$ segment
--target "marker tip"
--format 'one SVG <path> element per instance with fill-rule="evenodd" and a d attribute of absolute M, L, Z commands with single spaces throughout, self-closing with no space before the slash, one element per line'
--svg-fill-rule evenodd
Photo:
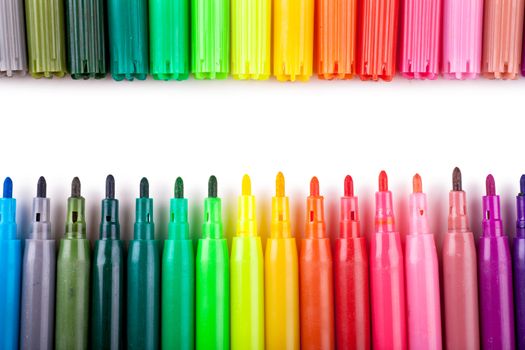
<path fill-rule="evenodd" d="M 520 194 L 521 196 L 525 196 L 525 174 L 521 176 L 520 181 Z"/>
<path fill-rule="evenodd" d="M 146 177 L 144 177 L 141 179 L 140 186 L 140 198 L 149 198 L 149 183 Z"/>
<path fill-rule="evenodd" d="M 422 180 L 420 175 L 416 173 L 413 178 L 413 193 L 422 193 Z"/>
<path fill-rule="evenodd" d="M 113 176 L 111 174 L 107 176 L 106 181 L 106 199 L 114 199 L 115 197 L 115 180 Z"/>
<path fill-rule="evenodd" d="M 379 190 L 380 192 L 384 192 L 388 191 L 388 180 L 387 173 L 383 170 L 382 170 L 379 175 Z"/>
<path fill-rule="evenodd" d="M 242 195 L 248 196 L 246 195 L 251 195 L 251 182 L 250 178 L 246 173 L 243 177 L 242 182 Z"/>
<path fill-rule="evenodd" d="M 492 196 L 496 195 L 496 189 L 495 182 L 494 178 L 492 174 L 489 174 L 486 179 L 486 195 L 488 196 Z"/>
<path fill-rule="evenodd" d="M 177 198 L 184 198 L 184 186 L 183 181 L 181 177 L 177 177 L 176 182 L 175 180 L 174 197 Z"/>
<path fill-rule="evenodd" d="M 453 187 L 453 191 L 462 191 L 462 175 L 460 169 L 457 167 L 455 167 L 453 171 L 452 181 Z"/>
<path fill-rule="evenodd" d="M 279 172 L 276 177 L 276 196 L 279 197 L 284 197 L 285 195 L 285 180 L 284 176 L 282 172 Z"/>
<path fill-rule="evenodd" d="M 71 192 L 71 197 L 81 197 L 81 185 L 80 181 L 78 177 L 74 177 L 73 181 L 72 179 Z"/>
<path fill-rule="evenodd" d="M 352 177 L 349 175 L 348 174 L 345 178 L 344 185 L 344 196 L 346 197 L 350 197 L 354 196 L 354 186 Z"/>
<path fill-rule="evenodd" d="M 319 188 L 319 183 L 318 178 L 314 176 L 311 180 L 310 185 L 310 196 L 319 196 L 320 191 Z"/>
<path fill-rule="evenodd" d="M 4 181 L 3 188 L 3 198 L 12 198 L 13 185 L 12 181 L 10 177 L 6 177 Z"/>
<path fill-rule="evenodd" d="M 37 186 L 37 197 L 40 198 L 46 198 L 47 188 L 47 184 L 45 178 L 42 176 L 41 176 L 38 181 Z"/>
<path fill-rule="evenodd" d="M 208 197 L 212 198 L 216 198 L 218 193 L 218 187 L 217 178 L 213 175 L 211 176 L 210 176 L 208 184 Z"/>

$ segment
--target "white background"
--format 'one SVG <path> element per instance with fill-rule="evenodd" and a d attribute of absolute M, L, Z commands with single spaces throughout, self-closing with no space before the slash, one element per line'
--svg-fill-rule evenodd
<path fill-rule="evenodd" d="M 0 80 L 0 143 L 0 177 L 11 176 L 14 182 L 14 194 L 18 201 L 19 234 L 23 236 L 30 226 L 30 211 L 38 177 L 43 174 L 48 182 L 48 195 L 52 200 L 53 229 L 58 238 L 63 236 L 66 204 L 72 178 L 79 175 L 87 203 L 88 235 L 93 240 L 98 237 L 100 202 L 104 195 L 105 178 L 108 173 L 115 175 L 121 207 L 122 236 L 127 240 L 133 236 L 134 202 L 142 175 L 148 177 L 155 202 L 155 216 L 158 238 L 164 238 L 167 230 L 169 203 L 175 178 L 182 175 L 190 205 L 190 224 L 194 238 L 200 234 L 203 200 L 206 195 L 209 174 L 217 175 L 227 233 L 231 237 L 235 229 L 237 199 L 243 173 L 251 175 L 254 193 L 257 197 L 259 228 L 263 238 L 269 233 L 270 203 L 277 171 L 284 172 L 292 206 L 293 230 L 298 236 L 302 235 L 305 220 L 304 207 L 311 176 L 317 175 L 326 201 L 326 214 L 331 237 L 337 236 L 339 199 L 346 173 L 353 176 L 360 201 L 363 232 L 369 233 L 373 227 L 373 204 L 379 170 L 386 169 L 393 190 L 399 231 L 407 231 L 407 202 L 414 173 L 419 172 L 423 179 L 424 191 L 428 193 L 431 227 L 440 241 L 446 230 L 448 203 L 452 169 L 458 165 L 463 172 L 469 203 L 470 221 L 475 233 L 479 235 L 481 219 L 481 197 L 485 190 L 485 176 L 494 173 L 498 193 L 502 195 L 503 220 L 508 233 L 514 235 L 515 196 L 519 189 L 519 177 L 525 170 L 525 80 L 506 82 L 482 80 L 467 82 L 410 82 L 399 78 L 391 83 L 313 81 L 309 83 L 245 82 L 234 81 L 136 82 L 49 80 L 15 78 Z"/>

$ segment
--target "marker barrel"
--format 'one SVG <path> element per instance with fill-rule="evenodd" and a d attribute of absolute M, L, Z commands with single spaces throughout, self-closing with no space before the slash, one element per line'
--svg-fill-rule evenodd
<path fill-rule="evenodd" d="M 513 249 L 514 283 L 516 319 L 517 345 L 516 343 L 517 349 L 525 349 L 525 237 L 516 237 L 514 240 Z"/>
<path fill-rule="evenodd" d="M 19 342 L 19 325 L 20 291 L 21 265 L 21 252 L 22 246 L 20 240 L 12 239 L 2 240 L 0 242 L 0 281 L 2 281 L 2 288 L 0 288 L 0 349 L 17 349 Z"/>
<path fill-rule="evenodd" d="M 25 39 L 24 16 L 24 5 L 23 0 L 0 0 L 0 77 L 5 76 L 10 77 L 17 74 L 24 75 L 27 70 L 26 47 Z"/>

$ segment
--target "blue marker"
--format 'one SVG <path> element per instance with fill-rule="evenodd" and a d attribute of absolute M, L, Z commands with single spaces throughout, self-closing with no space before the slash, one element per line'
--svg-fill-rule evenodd
<path fill-rule="evenodd" d="M 18 349 L 19 321 L 20 293 L 21 259 L 21 241 L 16 238 L 16 200 L 12 198 L 13 186 L 12 181 L 9 177 L 5 179 L 3 189 L 3 198 L 0 198 L 0 283 L 2 284 L 0 288 L 0 349 L 5 350 Z"/>

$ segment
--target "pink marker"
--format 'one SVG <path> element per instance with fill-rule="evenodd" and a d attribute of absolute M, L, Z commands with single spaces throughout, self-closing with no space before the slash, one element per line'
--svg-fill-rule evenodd
<path fill-rule="evenodd" d="M 422 191 L 422 181 L 420 175 L 416 174 L 413 179 L 413 192 L 410 196 L 409 205 L 409 233 L 406 237 L 406 252 L 405 259 L 407 287 L 408 333 L 408 340 L 409 348 L 416 350 L 437 350 L 442 349 L 441 319 L 440 314 L 439 274 L 438 270 L 437 253 L 433 234 L 429 231 L 426 196 Z"/>
<path fill-rule="evenodd" d="M 372 314 L 372 334 L 373 348 L 379 350 L 401 350 L 407 348 L 406 329 L 405 289 L 403 257 L 399 232 L 395 231 L 395 221 L 392 200 L 392 194 L 388 189 L 388 181 L 386 172 L 382 171 L 379 176 L 379 190 L 376 194 L 375 232 L 372 237 L 371 242 L 370 267 L 371 296 Z"/>

